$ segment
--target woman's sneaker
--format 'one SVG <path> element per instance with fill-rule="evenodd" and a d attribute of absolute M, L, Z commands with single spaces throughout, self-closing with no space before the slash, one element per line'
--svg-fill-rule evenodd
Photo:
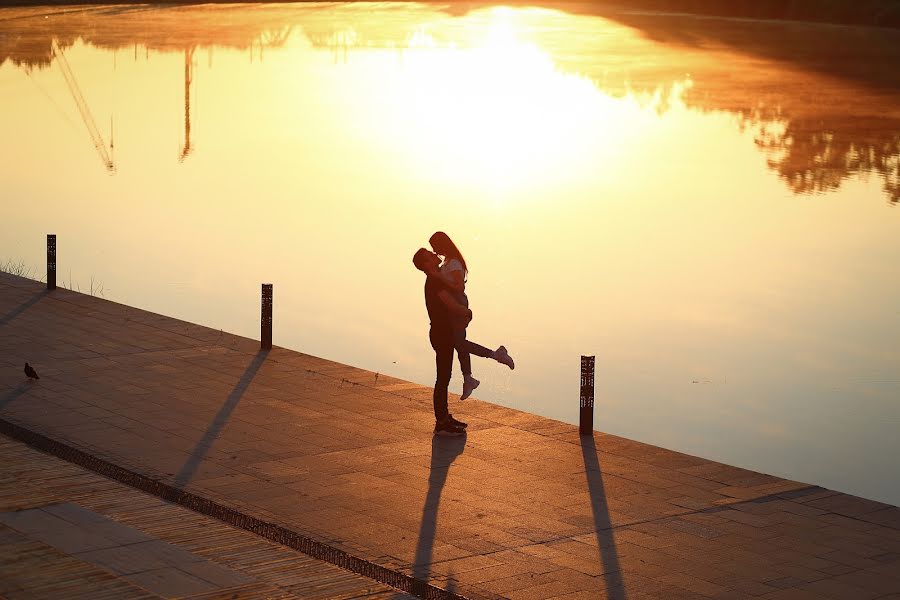
<path fill-rule="evenodd" d="M 506 347 L 501 345 L 494 353 L 493 358 L 497 361 L 508 366 L 511 370 L 515 368 L 514 360 L 509 356 Z"/>
<path fill-rule="evenodd" d="M 465 434 L 465 429 L 456 426 L 451 423 L 449 419 L 447 419 L 439 423 L 436 423 L 434 431 L 434 435 L 447 436 L 461 436 Z"/>
<path fill-rule="evenodd" d="M 471 396 L 472 392 L 480 385 L 480 381 L 470 376 L 464 376 L 463 394 L 460 396 L 460 400 L 464 400 Z"/>

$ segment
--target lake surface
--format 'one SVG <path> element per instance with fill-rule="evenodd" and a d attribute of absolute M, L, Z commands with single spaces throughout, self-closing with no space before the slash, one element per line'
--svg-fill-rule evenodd
<path fill-rule="evenodd" d="M 543 8 L 354 3 L 350 4 L 0 8 L 0 180 L 2 187 L 0 258 L 43 275 L 46 233 L 59 235 L 59 281 L 86 292 L 93 287 L 112 300 L 257 338 L 260 282 L 275 284 L 275 344 L 430 385 L 435 377 L 419 274 L 410 258 L 436 229 L 454 237 L 470 265 L 468 293 L 475 315 L 468 337 L 491 347 L 504 343 L 516 360 L 516 371 L 476 358 L 477 398 L 577 423 L 580 354 L 597 355 L 595 428 L 638 440 L 900 505 L 900 205 L 900 32 L 837 26 L 624 13 L 575 3 Z M 451 389 L 462 387 L 457 368 Z"/>

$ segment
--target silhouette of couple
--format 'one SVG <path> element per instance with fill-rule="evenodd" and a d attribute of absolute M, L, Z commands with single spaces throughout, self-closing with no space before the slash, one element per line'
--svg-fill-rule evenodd
<path fill-rule="evenodd" d="M 514 362 L 503 345 L 493 351 L 467 339 L 466 330 L 472 318 L 465 292 L 467 265 L 459 250 L 446 233 L 437 231 L 429 240 L 433 252 L 421 247 L 414 255 L 413 262 L 416 267 L 427 275 L 424 290 L 426 307 L 430 321 L 430 340 L 436 356 L 436 378 L 433 395 L 436 435 L 453 436 L 464 435 L 467 424 L 454 418 L 448 411 L 448 388 L 451 377 L 454 351 L 456 351 L 463 376 L 463 390 L 460 400 L 468 398 L 480 382 L 472 376 L 470 355 L 492 358 L 514 370 Z"/>

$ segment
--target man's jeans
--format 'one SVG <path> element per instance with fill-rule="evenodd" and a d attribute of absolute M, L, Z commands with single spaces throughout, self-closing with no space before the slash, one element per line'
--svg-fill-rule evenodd
<path fill-rule="evenodd" d="M 451 379 L 455 340 L 452 330 L 448 328 L 436 328 L 432 327 L 429 334 L 430 340 L 436 356 L 436 378 L 433 395 L 434 410 L 436 422 L 442 422 L 449 416 L 448 403 L 448 387 Z"/>

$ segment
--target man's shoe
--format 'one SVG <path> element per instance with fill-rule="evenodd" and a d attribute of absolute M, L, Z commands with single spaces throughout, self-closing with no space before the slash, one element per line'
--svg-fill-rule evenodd
<path fill-rule="evenodd" d="M 465 434 L 465 430 L 452 424 L 449 419 L 435 425 L 434 435 L 447 436 L 461 436 Z"/>
<path fill-rule="evenodd" d="M 464 400 L 471 396 L 472 392 L 480 385 L 480 381 L 470 376 L 464 376 L 463 394 L 460 396 L 460 400 Z"/>
<path fill-rule="evenodd" d="M 456 427 L 465 429 L 467 427 L 467 423 L 455 419 L 451 414 L 448 419 L 449 423 L 454 426 Z"/>

